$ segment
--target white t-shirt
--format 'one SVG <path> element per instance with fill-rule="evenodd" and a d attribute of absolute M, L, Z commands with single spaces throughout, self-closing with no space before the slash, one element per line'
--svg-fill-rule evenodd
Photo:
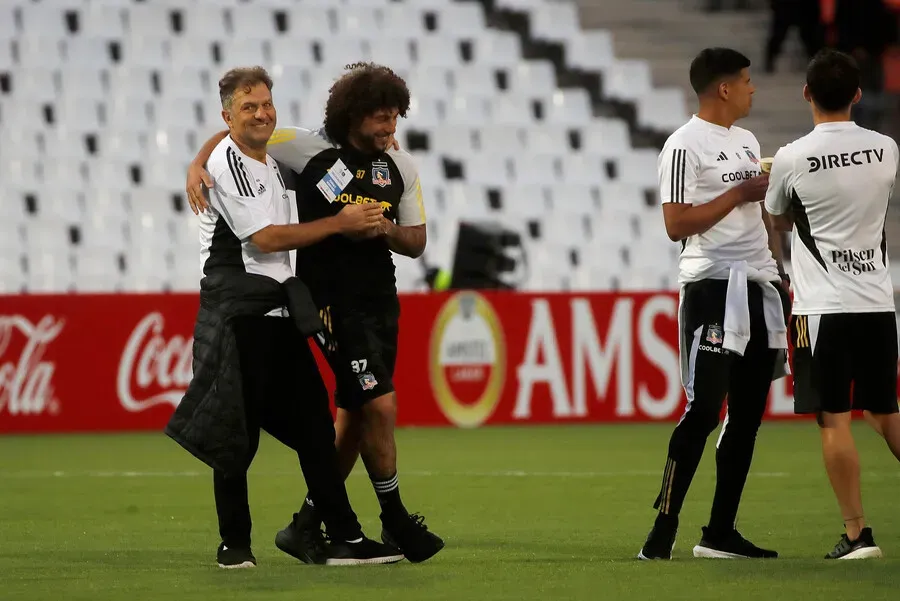
<path fill-rule="evenodd" d="M 884 228 L 886 215 L 900 160 L 897 144 L 893 139 L 850 122 L 821 123 L 809 134 L 780 149 L 775 156 L 765 203 L 766 209 L 775 216 L 791 211 L 794 219 L 791 248 L 792 254 L 794 300 L 793 313 L 802 315 L 817 314 L 879 312 L 894 311 L 893 287 L 889 271 Z"/>
<path fill-rule="evenodd" d="M 695 115 L 668 138 L 658 158 L 659 191 L 661 203 L 683 203 L 701 205 L 711 201 L 743 181 L 761 174 L 759 162 L 760 149 L 758 141 L 751 132 L 739 127 L 724 128 L 701 119 Z M 763 219 L 760 203 L 747 203 L 734 209 L 724 218 L 704 233 L 691 236 L 684 241 L 679 263 L 679 282 L 683 284 L 704 279 L 728 279 L 731 262 L 745 261 L 754 269 L 771 273 L 773 282 L 778 280 L 777 265 L 768 247 L 768 236 Z"/>
<path fill-rule="evenodd" d="M 242 153 L 229 135 L 216 146 L 207 163 L 207 168 L 215 183 L 209 194 L 209 209 L 200 215 L 201 257 L 205 274 L 219 267 L 243 267 L 246 272 L 270 277 L 282 283 L 293 275 L 289 252 L 263 253 L 251 242 L 250 236 L 270 225 L 285 225 L 291 222 L 291 200 L 275 160 L 267 155 L 264 164 Z"/>

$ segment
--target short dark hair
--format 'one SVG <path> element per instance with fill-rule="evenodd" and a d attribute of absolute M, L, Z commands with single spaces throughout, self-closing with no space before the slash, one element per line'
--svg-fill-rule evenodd
<path fill-rule="evenodd" d="M 388 67 L 369 62 L 360 62 L 346 66 L 347 72 L 332 85 L 325 109 L 324 129 L 329 138 L 336 143 L 343 146 L 348 144 L 351 128 L 358 126 L 365 118 L 382 109 L 398 109 L 400 117 L 405 117 L 410 105 L 410 93 L 404 80 Z"/>
<path fill-rule="evenodd" d="M 271 92 L 273 85 L 273 81 L 265 69 L 259 65 L 254 67 L 245 67 L 230 69 L 219 81 L 219 93 L 221 102 L 224 109 L 229 109 L 233 100 L 235 92 L 240 89 L 248 93 L 252 87 L 261 83 L 265 84 Z"/>
<path fill-rule="evenodd" d="M 690 80 L 692 88 L 699 95 L 708 91 L 712 85 L 720 82 L 723 78 L 732 77 L 738 75 L 742 69 L 750 67 L 751 61 L 743 54 L 732 48 L 705 48 L 692 61 L 690 69 Z"/>
<path fill-rule="evenodd" d="M 806 82 L 811 96 L 816 105 L 826 112 L 836 112 L 846 109 L 851 105 L 860 85 L 860 70 L 854 58 L 847 54 L 833 49 L 823 49 L 814 56 L 807 68 Z"/>

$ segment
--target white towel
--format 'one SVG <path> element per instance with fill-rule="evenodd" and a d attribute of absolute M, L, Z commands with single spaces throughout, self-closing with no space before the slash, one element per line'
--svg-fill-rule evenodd
<path fill-rule="evenodd" d="M 768 347 L 776 349 L 787 349 L 787 337 L 783 307 L 779 293 L 769 275 L 751 267 L 744 260 L 731 263 L 726 298 L 724 325 L 724 338 L 723 347 L 742 356 L 750 339 L 750 322 L 747 286 L 748 280 L 756 282 L 760 285 L 763 295 L 763 311 L 768 333 Z"/>

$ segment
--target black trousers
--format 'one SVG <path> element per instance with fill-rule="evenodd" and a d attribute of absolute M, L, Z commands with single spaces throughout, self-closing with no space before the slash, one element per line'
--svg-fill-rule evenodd
<path fill-rule="evenodd" d="M 780 55 L 782 46 L 790 30 L 794 26 L 798 27 L 801 40 L 809 60 L 824 46 L 824 28 L 821 22 L 821 15 L 819 0 L 772 0 L 772 17 L 766 51 L 766 70 L 771 70 L 775 60 Z"/>
<path fill-rule="evenodd" d="M 232 324 L 239 352 L 248 431 L 251 441 L 249 461 L 254 457 L 259 443 L 260 429 L 264 429 L 281 442 L 298 449 L 297 453 L 310 495 L 332 536 L 339 539 L 352 540 L 362 536 L 360 525 L 352 509 L 338 468 L 333 420 L 329 407 L 329 398 L 314 358 L 308 345 L 288 318 L 260 316 L 235 318 Z M 228 547 L 247 548 L 251 542 L 251 521 L 246 473 L 228 479 L 221 472 L 214 472 L 214 491 L 221 539 Z"/>
<path fill-rule="evenodd" d="M 723 401 L 728 398 L 728 412 L 716 451 L 717 481 L 709 527 L 718 532 L 730 530 L 734 525 L 740 500 L 752 460 L 757 433 L 763 417 L 778 352 L 768 348 L 768 339 L 762 307 L 762 291 L 758 284 L 748 283 L 748 292 L 751 323 L 751 339 L 742 357 L 722 349 L 725 302 L 727 280 L 705 280 L 685 286 L 683 334 L 691 341 L 688 381 L 684 383 L 689 404 L 671 436 L 661 490 L 654 506 L 664 514 L 677 515 L 680 511 L 689 487 L 703 453 L 709 434 L 718 426 Z"/>

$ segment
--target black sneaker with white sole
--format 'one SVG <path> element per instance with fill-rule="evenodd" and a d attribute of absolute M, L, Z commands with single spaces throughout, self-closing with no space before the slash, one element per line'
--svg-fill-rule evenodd
<path fill-rule="evenodd" d="M 217 555 L 217 560 L 219 568 L 228 569 L 239 569 L 256 567 L 256 559 L 249 548 L 237 548 L 229 547 L 222 543 L 218 546 Z"/>
<path fill-rule="evenodd" d="M 678 517 L 660 513 L 658 514 L 653 527 L 637 557 L 641 560 L 667 560 L 671 559 L 677 533 L 678 525 Z"/>
<path fill-rule="evenodd" d="M 844 534 L 831 552 L 825 556 L 825 559 L 857 559 L 880 558 L 883 556 L 881 549 L 875 543 L 871 528 L 868 527 L 861 530 L 859 537 L 856 540 L 852 541 Z"/>
<path fill-rule="evenodd" d="M 321 523 L 316 519 L 304 519 L 300 513 L 295 513 L 292 521 L 285 528 L 278 532 L 275 538 L 275 544 L 277 548 L 307 564 L 325 564 L 328 556 L 324 536 L 321 530 Z"/>
<path fill-rule="evenodd" d="M 427 528 L 424 516 L 418 514 L 396 515 L 389 515 L 382 512 L 381 519 L 383 527 L 381 537 L 383 542 L 390 546 L 400 549 L 408 560 L 413 563 L 422 562 L 432 557 L 444 548 L 445 544 L 443 540 Z"/>
<path fill-rule="evenodd" d="M 326 565 L 338 566 L 372 565 L 397 563 L 404 559 L 404 555 L 396 548 L 364 537 L 356 541 L 339 541 L 329 540 L 327 546 L 327 554 Z"/>
<path fill-rule="evenodd" d="M 737 530 L 733 529 L 729 532 L 723 533 L 714 533 L 707 527 L 702 527 L 703 534 L 700 543 L 693 550 L 694 557 L 701 558 L 736 559 L 757 559 L 778 558 L 778 552 L 760 548 L 744 538 Z"/>

